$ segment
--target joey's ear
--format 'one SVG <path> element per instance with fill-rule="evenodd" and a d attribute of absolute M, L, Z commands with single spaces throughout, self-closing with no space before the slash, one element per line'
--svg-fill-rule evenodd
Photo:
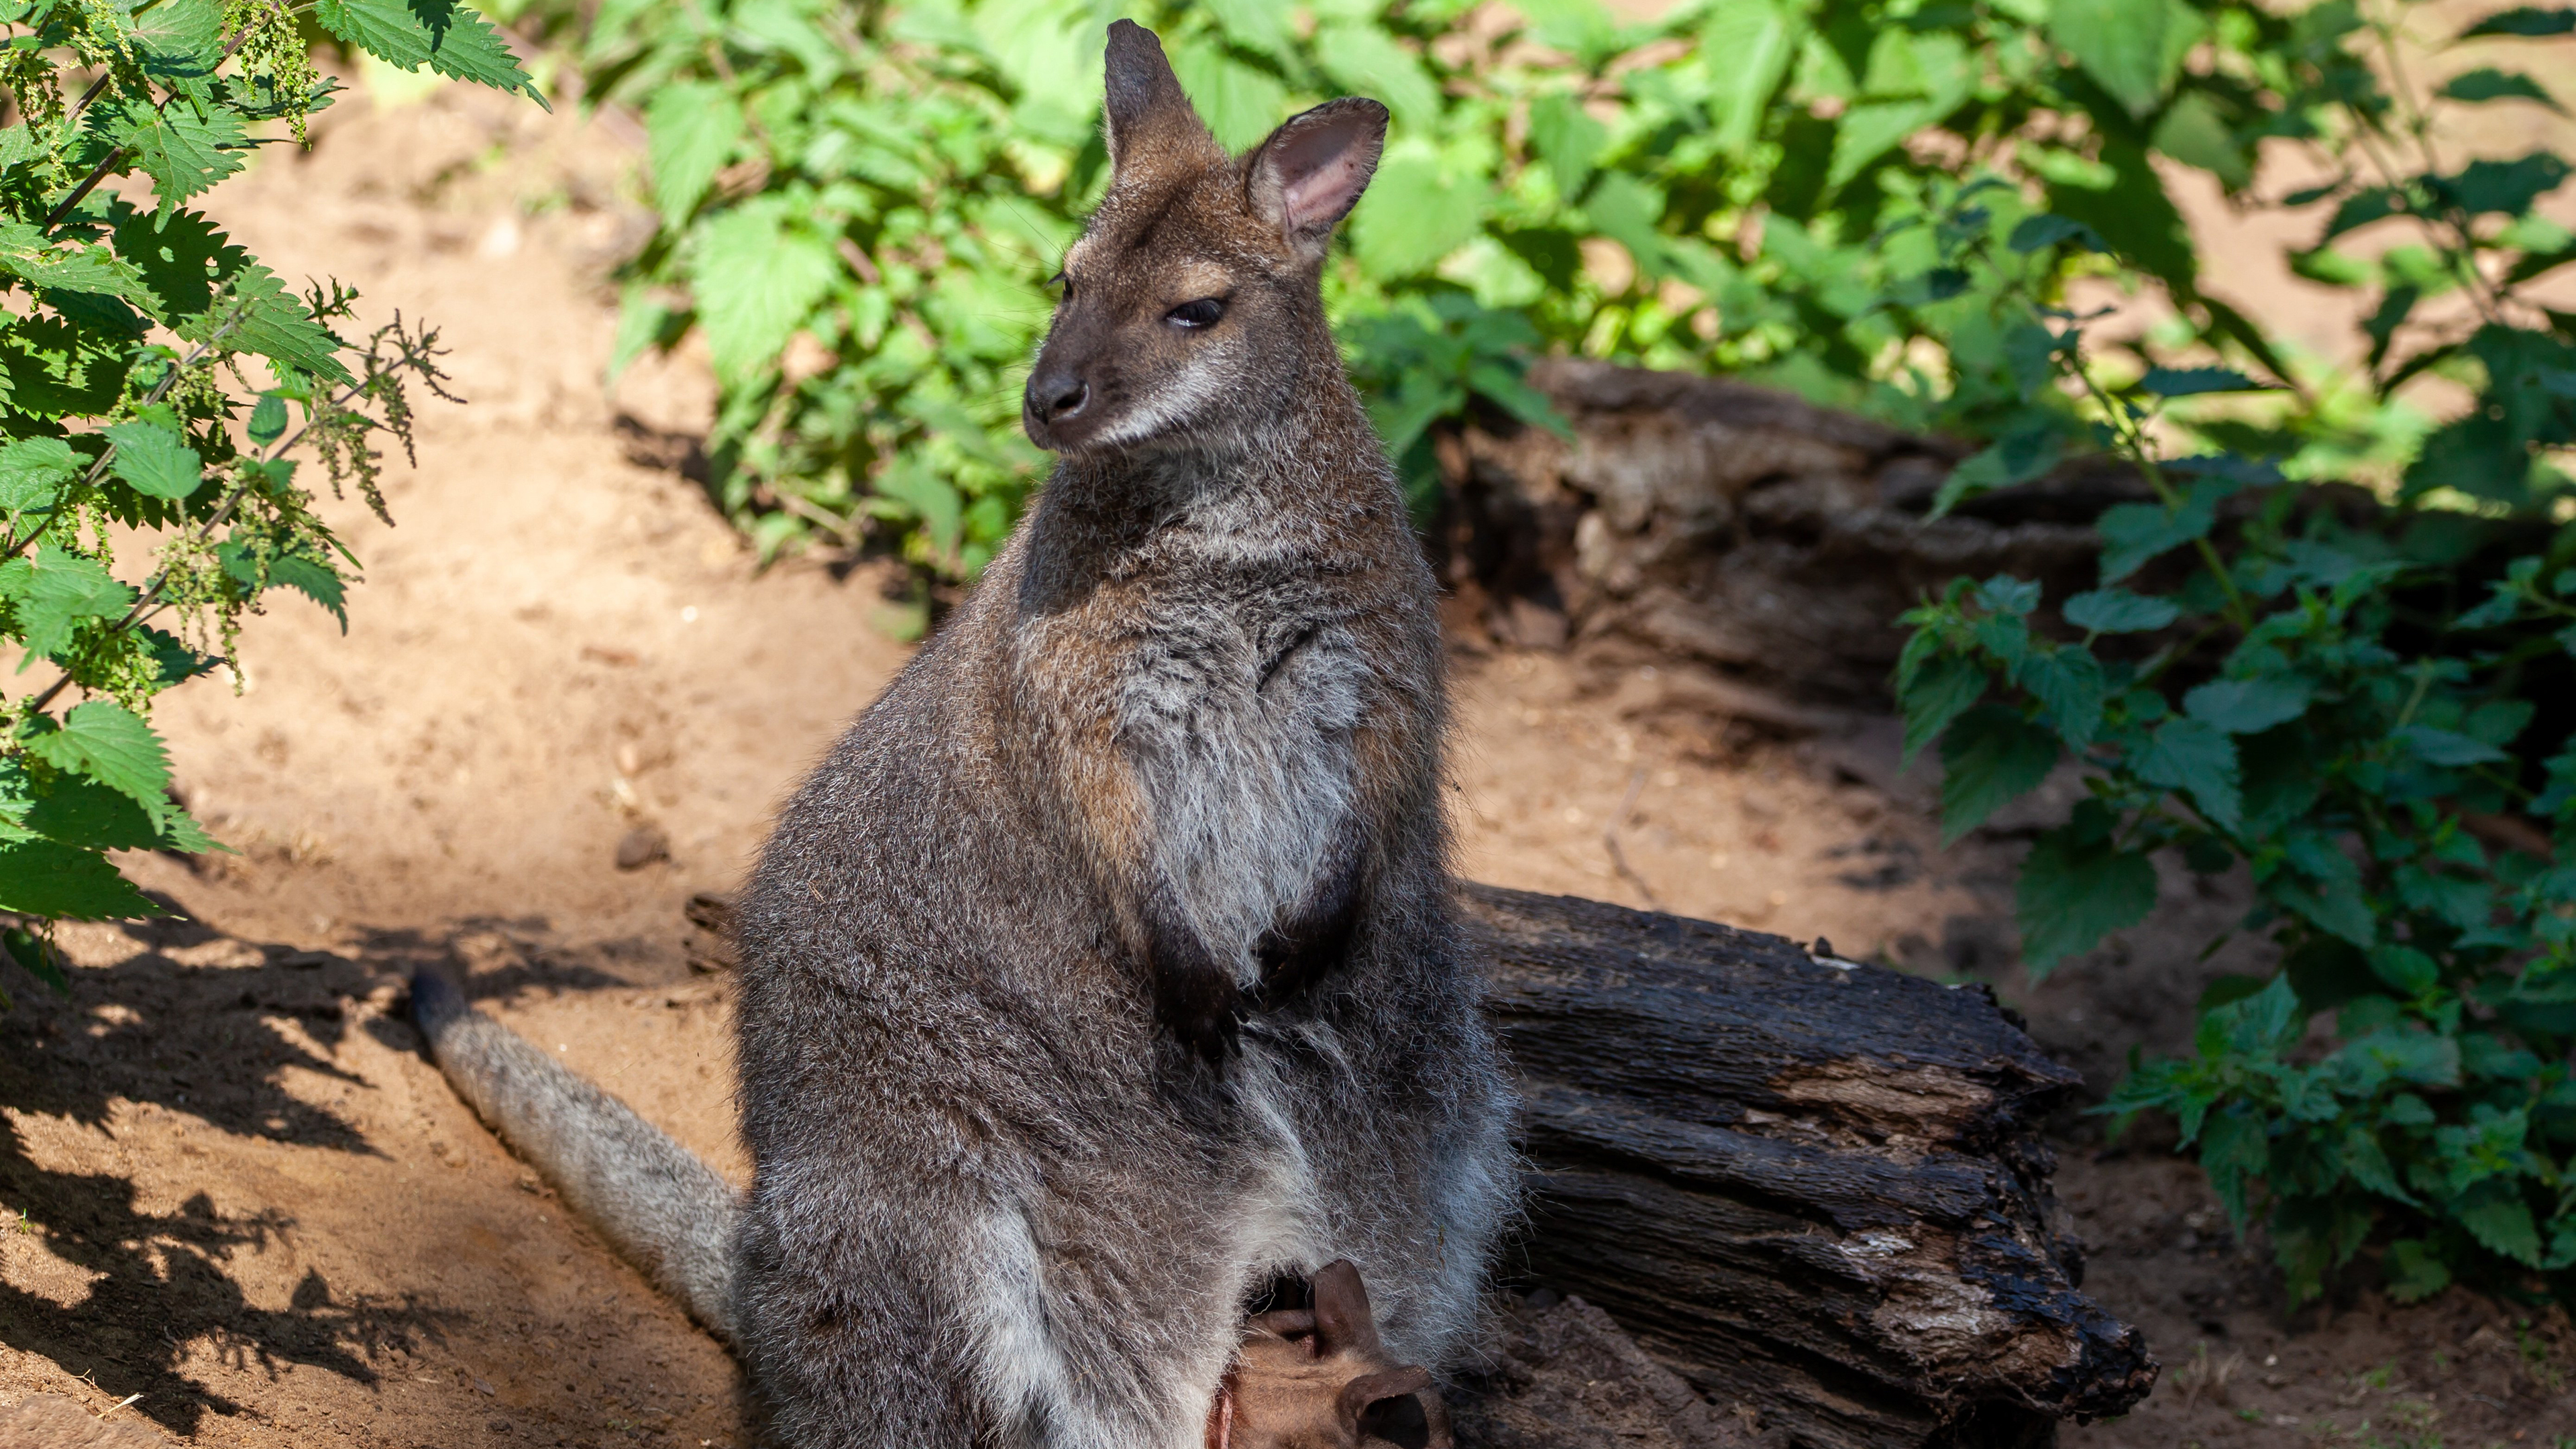
<path fill-rule="evenodd" d="M 1358 1377 L 1344 1385 L 1336 1399 L 1336 1414 L 1349 1444 L 1403 1444 L 1411 1449 L 1452 1449 L 1445 1412 L 1441 1412 L 1430 1374 L 1418 1365 Z"/>
<path fill-rule="evenodd" d="M 1166 170 L 1181 164 L 1222 164 L 1227 157 L 1195 111 L 1172 70 L 1156 35 L 1132 21 L 1121 19 L 1109 25 L 1105 58 L 1106 139 L 1115 182 Z"/>
<path fill-rule="evenodd" d="M 1380 1352 L 1380 1338 L 1360 1272 L 1347 1260 L 1337 1260 L 1316 1271 L 1311 1277 L 1317 1356 L 1327 1357 L 1345 1352 L 1372 1357 Z"/>
<path fill-rule="evenodd" d="M 1354 207 L 1368 183 L 1382 152 L 1389 114 L 1383 104 L 1364 98 L 1341 98 L 1289 119 L 1265 140 L 1250 161 L 1246 177 L 1249 199 L 1256 212 L 1277 226 L 1293 248 L 1319 258 L 1332 228 Z"/>

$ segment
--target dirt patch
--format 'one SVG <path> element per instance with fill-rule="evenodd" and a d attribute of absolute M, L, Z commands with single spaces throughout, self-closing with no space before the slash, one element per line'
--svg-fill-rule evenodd
<path fill-rule="evenodd" d="M 47 1393 L 69 1399 L 196 1445 L 743 1446 L 740 1381 L 728 1357 L 580 1228 L 453 1098 L 398 1017 L 399 980 L 419 960 L 452 959 L 479 1002 L 735 1175 L 725 977 L 693 971 L 687 896 L 735 883 L 785 789 L 905 657 L 872 623 L 888 606 L 878 578 L 791 565 L 760 574 L 669 459 L 645 455 L 621 412 L 664 434 L 702 428 L 712 389 L 689 359 L 599 388 L 616 320 L 599 268 L 637 234 L 626 150 L 568 118 L 462 91 L 402 110 L 335 107 L 310 159 L 273 155 L 214 196 L 218 213 L 287 277 L 336 274 L 443 327 L 468 408 L 424 413 L 421 470 L 389 474 L 396 528 L 335 511 L 369 570 L 346 639 L 322 612 L 284 599 L 246 634 L 247 693 L 194 683 L 161 709 L 184 788 L 236 855 L 198 867 L 160 856 L 132 864 L 190 920 L 66 933 L 80 967 L 68 1001 L 14 983 L 0 1045 L 0 1414 Z M 1784 716 L 1666 668 L 1491 650 L 1458 655 L 1457 822 L 1468 875 L 1753 925 L 1942 976 L 1998 979 L 2048 1046 L 2104 1081 L 2131 1040 L 2179 1046 L 2206 967 L 2187 931 L 2125 941 L 2031 990 L 2009 966 L 2010 833 L 1944 850 L 1881 725 Z M 2192 1169 L 2148 1156 L 2093 1163 L 2088 1140 L 2070 1147 L 2060 1183 L 2094 1249 L 2090 1292 L 2145 1327 L 2169 1366 L 2166 1387 L 2123 1423 L 2070 1432 L 2072 1445 L 2541 1443 L 2570 1432 L 2563 1324 L 2456 1293 L 2426 1307 L 2283 1315 L 2260 1266 L 2233 1247 Z M 2167 880 L 2197 927 L 2230 914 L 2229 884 Z"/>

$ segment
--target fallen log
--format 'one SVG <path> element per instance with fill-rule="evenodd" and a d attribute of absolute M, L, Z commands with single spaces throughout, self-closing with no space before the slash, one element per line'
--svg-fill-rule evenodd
<path fill-rule="evenodd" d="M 1785 939 L 1593 902 L 1467 885 L 1463 901 L 1493 953 L 1490 1009 L 1521 1079 L 1531 1221 L 1508 1273 L 1589 1300 L 1702 1393 L 1756 1423 L 1762 1442 L 1827 1449 L 2002 1449 L 2053 1442 L 2056 1423 L 2124 1412 L 2148 1392 L 2158 1370 L 2140 1335 L 2081 1294 L 2082 1251 L 2048 1189 L 2054 1160 L 2039 1127 L 2079 1082 L 2047 1058 L 1986 993 L 1815 955 Z"/>
<path fill-rule="evenodd" d="M 2122 1413 L 2146 1395 L 2158 1373 L 2141 1335 L 2080 1294 L 2082 1250 L 2048 1188 L 2055 1161 L 2039 1130 L 2080 1079 L 2043 1055 L 1983 987 L 1957 988 L 1809 951 L 1783 938 L 1595 902 L 1465 884 L 1461 901 L 1491 956 L 1488 1005 L 1520 1080 L 1530 1220 L 1502 1269 L 1520 1287 L 1580 1295 L 1714 1405 L 1705 1423 L 1650 1406 L 1659 1390 L 1587 1427 L 1546 1394 L 1520 1405 L 1529 1359 L 1554 1339 L 1496 1355 L 1498 1374 L 1461 1384 L 1461 1449 L 1567 1449 L 1634 1438 L 1643 1413 L 1675 1444 L 1757 1443 L 1775 1449 L 2033 1449 L 2053 1442 L 2057 1423 Z M 698 969 L 730 968 L 731 901 L 703 894 L 689 903 Z"/>

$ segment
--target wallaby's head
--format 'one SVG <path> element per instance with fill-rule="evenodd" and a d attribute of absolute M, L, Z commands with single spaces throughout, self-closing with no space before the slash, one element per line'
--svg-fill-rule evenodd
<path fill-rule="evenodd" d="M 1333 357 L 1320 306 L 1319 273 L 1333 226 L 1356 204 L 1380 157 L 1388 112 L 1372 99 L 1343 98 L 1293 117 L 1242 159 L 1230 158 L 1197 116 L 1152 33 L 1123 19 L 1110 25 L 1106 57 L 1106 135 L 1113 170 L 1109 192 L 1062 264 L 1060 301 L 1024 394 L 1024 427 L 1038 445 L 1070 453 L 1238 439 L 1295 404 L 1296 385 L 1317 357 Z"/>
<path fill-rule="evenodd" d="M 1209 1449 L 1449 1449 L 1453 1443 L 1442 1402 L 1426 1369 L 1391 1364 L 1383 1349 L 1360 1275 L 1352 1263 L 1337 1260 L 1312 1276 L 1313 1306 L 1254 1315 L 1211 1413 L 1205 1442 Z"/>

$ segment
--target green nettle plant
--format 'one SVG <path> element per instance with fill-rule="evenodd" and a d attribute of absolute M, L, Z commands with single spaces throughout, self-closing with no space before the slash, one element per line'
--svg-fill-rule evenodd
<path fill-rule="evenodd" d="M 893 545 L 926 571 L 971 577 L 1007 532 L 1041 467 L 1015 429 L 1019 371 L 1052 303 L 1043 282 L 1105 178 L 1096 124 L 1099 31 L 1117 13 L 1155 27 L 1215 131 L 1239 148 L 1298 107 L 1346 90 L 1378 96 L 1395 117 L 1383 168 L 1327 269 L 1328 296 L 1383 433 L 1428 504 L 1431 431 L 1475 410 L 1555 422 L 1521 372 L 1548 351 L 1738 374 L 1984 445 L 1952 478 L 1942 509 L 2104 451 L 2130 465 L 2140 496 L 2105 513 L 2098 587 L 2052 600 L 2026 580 L 1964 581 L 1916 613 L 1900 686 L 1914 744 L 1943 750 L 1950 828 L 1964 830 L 2071 758 L 2092 795 L 2026 862 L 2020 908 L 2031 967 L 2044 972 L 2154 909 L 2158 853 L 2198 870 L 2248 869 L 2284 974 L 2214 992 L 2196 1056 L 2137 1069 L 2113 1109 L 2172 1111 L 2242 1222 L 2265 1217 L 2300 1296 L 2371 1243 L 2401 1295 L 2429 1292 L 2450 1275 L 2576 1267 L 2576 1219 L 2558 1172 L 2576 1138 L 2576 977 L 2568 977 L 2571 641 L 2576 595 L 2558 456 L 2576 423 L 2570 320 L 2532 299 L 2576 243 L 2536 207 L 2568 174 L 2561 158 L 2447 156 L 2440 118 L 2458 107 L 2559 104 L 2538 80 L 2500 63 L 2576 28 L 2576 10 L 2507 9 L 2455 39 L 2484 49 L 2434 93 L 2409 86 L 2403 5 L 2331 0 L 2296 8 L 2206 0 L 1688 0 L 1634 25 L 1585 0 L 1529 0 L 1503 15 L 1463 0 L 929 0 L 830 6 L 819 0 L 508 0 L 500 14 L 568 49 L 590 101 L 642 112 L 658 232 L 629 268 L 621 360 L 701 334 L 722 391 L 710 446 L 717 500 L 763 547 Z M 2317 208 L 2322 235 L 2290 259 L 2302 277 L 2351 292 L 2364 319 L 2354 365 L 2281 347 L 2201 286 L 2200 261 L 2166 181 L 2184 167 L 2214 179 L 2240 207 Z M 2146 336 L 2104 340 L 2065 304 L 2080 277 L 2171 301 Z M 2304 146 L 2323 179 L 2287 196 L 2258 184 L 2258 151 Z"/>
<path fill-rule="evenodd" d="M 2236 76 L 2187 70 L 2185 52 L 2213 44 L 2285 64 L 2292 27 L 2251 6 L 2201 12 L 2174 0 L 2022 0 L 1973 6 L 1901 0 L 1686 0 L 1644 24 L 1621 23 L 1591 0 L 1519 4 L 1515 18 L 1463 1 L 924 0 L 839 6 L 818 0 L 507 1 L 495 12 L 568 48 L 591 104 L 629 104 L 644 116 L 658 232 L 629 267 L 621 360 L 701 334 L 722 391 L 710 447 L 717 501 L 770 553 L 803 541 L 891 540 L 927 568 L 971 576 L 1007 531 L 1040 468 L 1016 431 L 1017 383 L 1053 300 L 1043 283 L 1106 178 L 1097 125 L 1100 32 L 1119 13 L 1152 25 L 1219 138 L 1245 147 L 1295 109 L 1346 91 L 1378 96 L 1394 115 L 1384 164 L 1327 273 L 1328 294 L 1399 459 L 1418 490 L 1435 486 L 1425 428 L 1476 406 L 1547 420 L 1519 377 L 1531 354 L 1563 350 L 1663 367 L 1728 369 L 1914 424 L 1977 428 L 1988 392 L 1931 389 L 1914 361 L 1922 316 L 1885 308 L 1880 226 L 1972 163 L 1998 168 L 2144 265 L 2184 306 L 2183 329 L 2264 346 L 2249 323 L 2196 288 L 2196 262 L 2150 153 L 2240 174 L 2269 123 Z"/>
<path fill-rule="evenodd" d="M 2528 285 L 2576 257 L 2569 233 L 2533 209 L 2569 172 L 2550 154 L 2444 163 L 2439 107 L 2504 100 L 2555 104 L 2529 75 L 2476 68 L 2426 97 L 2405 90 L 2392 26 L 2335 3 L 2280 21 L 2296 43 L 2241 72 L 2221 50 L 2237 113 L 2314 147 L 2331 179 L 2289 203 L 2334 203 L 2301 273 L 2368 293 L 2364 386 L 2383 409 L 2410 380 L 2433 373 L 2468 398 L 2378 493 L 2284 476 L 2282 461 L 2316 442 L 2325 409 L 2221 366 L 2143 367 L 2088 344 L 2087 325 L 2013 257 L 2104 244 L 2076 217 L 2026 217 L 1998 243 L 1970 200 L 1920 222 L 1944 255 L 1924 285 L 1957 291 L 1970 271 L 1992 279 L 1991 334 L 2021 379 L 2017 400 L 1994 405 L 1999 441 L 1942 496 L 1942 507 L 2044 469 L 2070 448 L 2111 454 L 2132 468 L 2142 496 L 2104 512 L 2096 586 L 2053 600 L 2026 579 L 1961 580 L 1915 611 L 1898 678 L 1909 749 L 1939 743 L 1945 829 L 1954 839 L 2071 759 L 2088 792 L 2069 822 L 2039 837 L 2020 871 L 2018 907 L 2028 969 L 2040 974 L 2151 914 L 2162 852 L 2176 870 L 2248 872 L 2256 904 L 2239 929 L 2268 938 L 2281 962 L 2271 979 L 2224 978 L 2206 994 L 2191 1057 L 2135 1064 L 2103 1110 L 2170 1113 L 2241 1229 L 2264 1218 L 2295 1302 L 2370 1247 L 2395 1298 L 2426 1296 L 2464 1273 L 2493 1284 L 2541 1275 L 2564 1294 L 2576 1281 L 2576 756 L 2576 538 L 2570 481 L 2554 464 L 2576 440 L 2576 318 L 2535 301 Z M 2463 38 L 2557 36 L 2576 30 L 2576 11 L 2520 9 L 2488 18 Z"/>
<path fill-rule="evenodd" d="M 303 21 L 389 62 L 536 94 L 489 24 L 448 0 L 322 0 L 308 10 L 269 0 L 161 0 L 143 3 L 0 3 L 9 34 L 0 69 L 10 108 L 0 132 L 0 271 L 10 291 L 0 327 L 0 633 L 16 651 L 15 686 L 0 699 L 0 897 L 6 953 L 43 980 L 63 984 L 45 932 L 53 920 L 153 916 L 159 910 L 107 860 L 106 851 L 221 849 L 170 795 L 166 751 L 148 721 L 155 694 L 228 663 L 242 619 L 271 587 L 291 587 L 340 617 L 357 562 L 314 511 L 294 453 L 309 453 L 335 490 L 353 485 L 380 516 L 378 434 L 412 445 L 407 384 L 441 392 L 436 333 L 397 321 L 355 342 L 341 335 L 357 298 L 335 283 L 298 294 L 186 203 L 243 167 L 257 128 L 297 141 L 334 89 L 312 66 Z"/>

